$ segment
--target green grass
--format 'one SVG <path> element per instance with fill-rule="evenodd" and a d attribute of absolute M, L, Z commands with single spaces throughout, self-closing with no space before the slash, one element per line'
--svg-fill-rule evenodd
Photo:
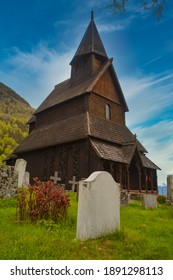
<path fill-rule="evenodd" d="M 23 259 L 32 259 L 36 260 L 47 259 L 55 259 L 69 260 L 73 259 L 80 260 L 98 260 L 105 259 L 109 260 L 118 259 L 122 259 L 126 260 L 131 259 L 143 259 L 147 260 L 156 259 L 173 259 L 173 209 L 169 206 L 161 206 L 157 209 L 151 210 L 144 210 L 139 202 L 130 203 L 128 207 L 121 207 L 121 230 L 112 234 L 106 235 L 94 240 L 79 241 L 75 239 L 76 229 L 77 204 L 75 195 L 71 194 L 71 204 L 66 221 L 61 224 L 56 225 L 50 221 L 42 221 L 41 223 L 33 224 L 26 222 L 20 223 L 16 218 L 15 200 L 0 200 L 0 239 L 1 243 L 0 250 L 0 259 L 8 260 Z"/>

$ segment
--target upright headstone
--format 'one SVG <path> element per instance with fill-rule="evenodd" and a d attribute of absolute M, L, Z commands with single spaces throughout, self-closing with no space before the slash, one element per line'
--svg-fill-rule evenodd
<path fill-rule="evenodd" d="M 112 176 L 108 172 L 102 171 L 104 172 L 95 172 L 90 175 L 88 179 L 79 182 L 79 189 L 78 208 L 77 225 L 77 229 L 76 238 L 82 240 L 90 238 L 94 239 L 102 235 L 107 233 L 111 233 L 120 228 L 120 188 L 119 184 L 115 182 Z"/>
<path fill-rule="evenodd" d="M 158 204 L 157 206 L 157 196 L 153 194 L 144 194 L 143 197 L 143 205 L 145 209 L 150 209 L 157 208 Z"/>
<path fill-rule="evenodd" d="M 18 187 L 21 187 L 23 183 L 25 173 L 27 162 L 23 159 L 17 159 L 15 165 L 14 169 L 18 171 Z"/>
<path fill-rule="evenodd" d="M 128 202 L 129 198 L 128 193 L 127 191 L 121 191 L 120 196 L 120 205 L 124 206 L 128 206 Z"/>
<path fill-rule="evenodd" d="M 171 204 L 173 201 L 173 175 L 167 175 L 167 196 L 168 204 Z"/>
<path fill-rule="evenodd" d="M 23 182 L 22 184 L 24 187 L 28 187 L 30 184 L 30 173 L 26 171 L 25 172 Z"/>

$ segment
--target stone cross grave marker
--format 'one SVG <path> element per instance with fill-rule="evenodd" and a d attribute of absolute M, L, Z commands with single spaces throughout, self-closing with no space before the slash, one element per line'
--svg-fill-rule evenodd
<path fill-rule="evenodd" d="M 14 170 L 17 170 L 18 172 L 18 187 L 21 187 L 23 184 L 24 177 L 27 163 L 24 159 L 17 159 L 15 165 Z"/>
<path fill-rule="evenodd" d="M 54 176 L 51 176 L 50 179 L 51 180 L 55 183 L 53 184 L 57 184 L 58 181 L 61 181 L 61 179 L 62 178 L 58 177 L 58 171 L 55 171 Z"/>
<path fill-rule="evenodd" d="M 167 175 L 167 196 L 168 204 L 172 204 L 173 200 L 173 175 Z"/>
<path fill-rule="evenodd" d="M 77 181 L 76 180 L 76 176 L 73 176 L 72 180 L 69 180 L 69 184 L 73 185 L 72 186 L 72 192 L 76 191 L 75 190 L 75 186 L 78 186 L 79 182 Z"/>
<path fill-rule="evenodd" d="M 79 195 L 78 204 L 77 227 L 76 238 L 82 240 L 90 238 L 94 239 L 102 235 L 107 233 L 111 233 L 120 228 L 120 187 L 118 183 L 116 183 L 110 173 L 103 171 L 93 173 L 85 180 L 79 182 Z"/>
<path fill-rule="evenodd" d="M 144 194 L 143 197 L 143 205 L 145 209 L 153 208 L 157 208 L 158 204 L 157 206 L 157 199 L 156 195 L 152 194 Z"/>

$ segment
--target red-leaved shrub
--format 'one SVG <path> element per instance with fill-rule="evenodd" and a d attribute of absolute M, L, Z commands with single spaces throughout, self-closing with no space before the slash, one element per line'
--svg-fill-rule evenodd
<path fill-rule="evenodd" d="M 69 197 L 61 187 L 56 186 L 50 181 L 42 182 L 37 178 L 34 179 L 34 184 L 26 189 L 22 187 L 17 190 L 17 213 L 20 220 L 24 220 L 30 218 L 31 222 L 35 222 L 41 219 L 50 219 L 57 222 L 66 216 L 68 206 L 70 206 L 70 202 Z"/>

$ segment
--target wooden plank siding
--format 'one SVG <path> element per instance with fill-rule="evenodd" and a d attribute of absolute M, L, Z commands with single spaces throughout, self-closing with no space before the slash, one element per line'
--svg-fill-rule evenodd
<path fill-rule="evenodd" d="M 66 102 L 65 102 L 58 105 L 50 108 L 49 110 L 43 111 L 37 114 L 36 123 L 36 128 L 37 128 L 54 123 L 65 119 L 70 118 L 74 116 L 82 114 L 84 111 L 85 113 L 86 108 L 84 96 L 82 96 Z"/>
<path fill-rule="evenodd" d="M 88 108 L 89 113 L 102 118 L 106 118 L 106 111 L 105 113 L 106 108 L 106 104 L 109 104 L 110 108 L 110 120 L 116 123 L 121 125 L 125 125 L 125 114 L 120 105 L 116 103 L 109 100 L 110 99 L 105 98 L 93 93 L 91 93 L 89 97 Z"/>
<path fill-rule="evenodd" d="M 110 100 L 119 104 L 120 105 L 121 103 L 118 96 L 117 91 L 114 84 L 110 73 L 108 69 L 99 80 L 96 84 L 93 89 L 94 92 L 97 93 L 102 96 L 105 97 Z"/>

